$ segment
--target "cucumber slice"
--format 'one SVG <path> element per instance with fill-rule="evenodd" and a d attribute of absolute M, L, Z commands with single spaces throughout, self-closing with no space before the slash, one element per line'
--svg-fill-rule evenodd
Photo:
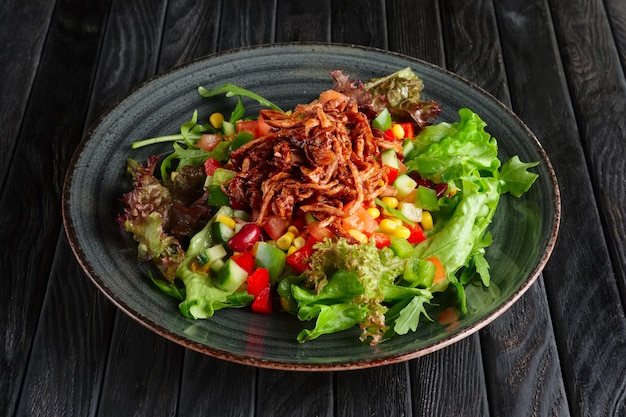
<path fill-rule="evenodd" d="M 228 241 L 235 233 L 235 231 L 226 225 L 220 222 L 215 221 L 211 226 L 211 231 L 215 242 L 223 244 L 228 242 Z"/>
<path fill-rule="evenodd" d="M 233 292 L 237 290 L 247 279 L 248 273 L 234 261 L 230 257 L 225 263 L 223 267 L 219 271 L 218 276 L 220 285 L 224 290 Z"/>
<path fill-rule="evenodd" d="M 403 198 L 409 195 L 418 185 L 416 181 L 412 179 L 409 175 L 405 174 L 400 174 L 396 179 L 392 185 L 397 189 L 397 198 Z"/>
<path fill-rule="evenodd" d="M 386 149 L 388 150 L 384 150 L 381 154 L 381 161 L 383 165 L 386 165 L 396 169 L 399 169 L 399 163 L 397 153 L 392 149 Z"/>

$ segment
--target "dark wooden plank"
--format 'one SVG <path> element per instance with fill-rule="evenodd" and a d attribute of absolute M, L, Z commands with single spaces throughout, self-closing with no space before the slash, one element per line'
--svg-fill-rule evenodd
<path fill-rule="evenodd" d="M 215 52 L 217 48 L 219 26 L 221 14 L 222 2 L 217 0 L 186 0 L 168 3 L 167 13 L 161 48 L 158 68 L 160 73 L 171 68 L 184 63 Z"/>
<path fill-rule="evenodd" d="M 256 415 L 265 416 L 319 417 L 326 416 L 333 416 L 333 374 L 329 372 L 302 372 L 265 370 L 259 372 L 258 382 Z"/>
<path fill-rule="evenodd" d="M 0 312 L 2 331 L 2 371 L 0 375 L 0 415 L 11 415 L 15 409 L 39 316 L 61 226 L 60 190 L 68 160 L 75 145 L 81 137 L 93 74 L 97 61 L 98 51 L 109 2 L 105 0 L 88 4 L 72 1 L 57 1 L 41 61 L 41 66 L 34 83 L 23 125 L 27 127 L 19 134 L 15 158 L 9 166 L 7 178 L 0 201 L 3 214 L 0 223 L 4 238 L 0 242 L 0 263 L 3 267 L 3 289 L 0 293 Z M 78 20 L 72 19 L 77 13 L 82 17 Z M 36 371 L 45 374 L 46 368 Z"/>
<path fill-rule="evenodd" d="M 208 416 L 216 416 L 243 417 L 255 415 L 254 409 L 255 405 L 256 391 L 255 391 L 258 369 L 206 356 L 188 349 L 185 354 L 184 368 L 179 399 L 179 406 L 177 415 L 181 417 Z"/>
<path fill-rule="evenodd" d="M 314 8 L 309 2 L 278 2 L 277 6 L 276 29 L 276 42 L 304 42 L 308 41 L 321 42 L 329 42 L 331 37 L 330 24 L 330 0 L 316 1 Z"/>
<path fill-rule="evenodd" d="M 436 0 L 415 2 L 410 0 L 393 0 L 386 3 L 387 13 L 388 42 L 390 50 L 418 58 L 441 66 L 445 66 L 442 31 L 439 5 Z"/>
<path fill-rule="evenodd" d="M 586 166 L 592 162 L 592 178 L 606 177 L 609 183 L 601 187 L 617 188 L 615 175 L 619 175 L 609 163 L 614 157 L 592 147 L 600 148 L 599 140 L 614 152 L 618 151 L 623 133 L 615 135 L 623 125 L 624 92 L 611 87 L 616 81 L 615 53 L 606 49 L 607 23 L 601 10 L 601 2 L 551 2 L 550 14 L 554 21 L 562 62 L 555 53 L 551 28 L 526 18 L 528 7 L 548 8 L 545 4 L 535 6 L 512 1 L 504 1 L 497 4 L 504 51 L 528 51 L 524 53 L 506 53 L 505 57 L 513 106 L 516 111 L 539 137 L 552 161 L 562 190 L 562 222 L 556 248 L 544 272 L 544 280 L 571 414 L 575 416 L 623 415 L 626 372 L 623 356 L 626 349 L 626 323 L 615 281 L 616 276 L 603 235 L 595 195 L 602 196 L 592 188 Z M 570 90 L 577 108 L 576 113 L 572 107 Z M 568 87 L 563 76 L 563 68 L 570 83 Z M 598 92 L 608 92 L 605 99 L 598 96 Z M 581 133 L 588 143 L 581 145 Z M 592 103 L 603 108 L 590 109 Z M 600 130 L 586 130 L 593 125 Z M 618 192 L 609 198 L 620 198 Z M 602 205 L 609 200 L 601 197 Z"/>
<path fill-rule="evenodd" d="M 43 309 L 33 347 L 16 416 L 93 415 L 98 405 L 101 383 L 106 365 L 106 359 L 110 343 L 111 327 L 102 323 L 112 323 L 115 312 L 110 303 L 102 294 L 98 292 L 81 270 L 77 262 L 69 261 L 73 256 L 63 233 L 58 240 L 57 249 Z"/>
<path fill-rule="evenodd" d="M 606 0 L 604 3 L 613 34 L 615 45 L 620 57 L 622 67 L 626 70 L 626 4 L 620 0 Z"/>
<path fill-rule="evenodd" d="M 97 415 L 108 416 L 118 416 L 131 414 L 136 417 L 143 416 L 150 417 L 175 415 L 176 411 L 182 364 L 185 349 L 178 345 L 167 341 L 133 321 L 127 316 L 118 312 L 111 338 L 111 334 L 106 335 L 110 338 L 111 349 L 106 360 L 106 370 Z"/>
<path fill-rule="evenodd" d="M 354 0 L 349 0 L 345 1 L 335 1 L 331 3 L 331 41 L 335 42 L 360 45 L 386 49 L 388 45 L 386 22 L 386 15 L 384 1 L 380 0 L 369 2 Z"/>
<path fill-rule="evenodd" d="M 412 402 L 410 389 L 409 362 L 404 362 L 396 364 L 361 370 L 340 372 L 336 374 L 335 400 L 336 404 L 336 415 L 345 417 L 378 416 L 394 417 L 399 416 L 412 416 Z"/>
<path fill-rule="evenodd" d="M 618 10 L 613 6 L 614 27 L 609 26 L 603 1 L 593 2 L 574 2 L 569 6 L 560 1 L 554 1 L 553 8 L 559 15 L 556 20 L 557 32 L 562 48 L 566 65 L 566 75 L 572 89 L 574 108 L 580 126 L 583 145 L 608 243 L 613 265 L 622 294 L 622 299 L 626 300 L 626 160 L 626 116 L 626 81 L 623 64 L 617 51 L 613 32 L 618 35 L 617 41 L 626 41 L 621 31 L 626 15 L 624 4 Z"/>
<path fill-rule="evenodd" d="M 0 39 L 4 39 L 0 54 L 0 95 L 3 99 L 0 105 L 0 138 L 0 153 L 7 161 L 13 154 L 35 75 L 40 61 L 40 57 L 48 29 L 53 9 L 55 3 L 47 1 L 37 1 L 25 2 L 18 0 L 9 0 L 3 2 L 0 18 Z M 1 191 L 10 165 L 6 163 L 0 166 L 0 189 Z"/>
<path fill-rule="evenodd" d="M 222 51 L 232 49 L 258 44 L 266 44 L 274 41 L 275 35 L 276 4 L 274 1 L 270 2 L 261 2 L 253 0 L 243 0 L 239 2 L 224 2 L 221 15 L 218 45 L 218 50 Z"/>
<path fill-rule="evenodd" d="M 414 415 L 461 416 L 489 416 L 484 376 L 481 371 L 483 363 L 479 346 L 478 335 L 474 335 L 448 347 L 413 362 L 411 369 L 411 387 Z"/>
<path fill-rule="evenodd" d="M 529 412 L 538 413 L 543 410 L 566 412 L 563 402 L 564 395 L 559 362 L 555 359 L 556 349 L 552 328 L 545 326 L 550 321 L 543 286 L 535 285 L 524 298 L 524 302 L 517 303 L 502 316 L 481 333 L 481 347 L 485 361 L 486 379 L 488 400 L 495 415 L 502 414 L 502 405 L 525 405 L 521 407 L 512 406 L 507 408 L 507 416 L 525 416 Z M 442 7 L 448 69 L 473 81 L 510 106 L 510 99 L 503 60 L 499 27 L 508 25 L 497 20 L 493 2 L 477 2 L 451 1 Z M 526 12 L 524 18 L 539 25 L 548 25 L 547 18 Z M 534 362 L 523 362 L 524 357 L 531 357 L 543 364 L 543 368 L 534 367 Z M 518 348 L 503 350 L 503 346 L 515 346 Z M 527 315 L 527 311 L 533 311 L 533 315 Z M 520 47 L 515 51 L 524 51 Z M 502 381 L 510 382 L 503 385 Z"/>

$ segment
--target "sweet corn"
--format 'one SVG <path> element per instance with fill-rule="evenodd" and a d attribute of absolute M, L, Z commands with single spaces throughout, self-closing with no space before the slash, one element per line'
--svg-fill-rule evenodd
<path fill-rule="evenodd" d="M 381 199 L 383 203 L 384 204 L 389 207 L 393 209 L 394 209 L 398 207 L 399 202 L 397 198 L 393 197 L 386 196 Z"/>
<path fill-rule="evenodd" d="M 395 237 L 407 239 L 411 236 L 411 232 L 410 229 L 405 226 L 400 226 L 395 229 L 394 234 Z"/>
<path fill-rule="evenodd" d="M 231 229 L 235 229 L 236 225 L 236 221 L 232 218 L 222 213 L 221 213 L 219 214 L 218 214 L 215 220 L 216 221 L 225 225 Z"/>
<path fill-rule="evenodd" d="M 354 229 L 347 230 L 349 235 L 361 243 L 367 243 L 368 239 L 366 235 L 358 230 Z"/>
<path fill-rule="evenodd" d="M 379 227 L 382 232 L 388 234 L 394 234 L 395 231 L 397 227 L 397 225 L 395 221 L 391 219 L 387 218 L 385 218 L 379 223 Z"/>
<path fill-rule="evenodd" d="M 277 247 L 282 250 L 287 250 L 291 246 L 293 241 L 295 237 L 293 233 L 288 231 L 277 239 L 276 244 Z"/>
<path fill-rule="evenodd" d="M 287 255 L 290 255 L 298 250 L 298 248 L 296 246 L 292 245 L 288 248 L 287 253 Z"/>
<path fill-rule="evenodd" d="M 289 232 L 293 233 L 294 235 L 298 235 L 300 233 L 297 227 L 293 225 L 290 225 L 287 230 Z"/>
<path fill-rule="evenodd" d="M 217 112 L 216 113 L 212 113 L 209 118 L 209 123 L 210 121 L 211 126 L 217 129 L 221 128 L 224 121 L 224 117 L 221 113 Z"/>
<path fill-rule="evenodd" d="M 394 135 L 397 139 L 401 139 L 405 137 L 405 133 L 404 129 L 401 125 L 397 124 L 395 124 L 392 126 L 392 130 Z"/>
<path fill-rule="evenodd" d="M 433 225 L 433 221 L 431 213 L 428 211 L 424 210 L 422 213 L 422 218 L 421 223 L 422 227 L 424 230 L 428 230 L 432 229 Z"/>
<path fill-rule="evenodd" d="M 379 216 L 380 218 L 381 213 L 379 209 L 375 207 L 371 207 L 366 210 L 369 215 L 374 219 L 377 219 Z"/>
<path fill-rule="evenodd" d="M 395 222 L 397 227 L 403 226 L 403 221 L 401 219 L 394 217 L 389 218 Z"/>
<path fill-rule="evenodd" d="M 301 236 L 296 236 L 298 237 L 295 237 L 292 243 L 292 247 L 293 246 L 297 249 L 299 249 L 305 246 L 306 242 L 306 240 L 305 238 Z"/>

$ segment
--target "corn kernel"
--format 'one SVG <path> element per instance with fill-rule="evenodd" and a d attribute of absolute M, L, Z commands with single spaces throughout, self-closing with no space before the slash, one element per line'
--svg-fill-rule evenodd
<path fill-rule="evenodd" d="M 383 233 L 392 234 L 394 233 L 397 227 L 397 225 L 395 221 L 391 219 L 387 218 L 385 218 L 379 223 L 379 227 L 380 229 Z"/>
<path fill-rule="evenodd" d="M 360 242 L 361 243 L 367 243 L 368 239 L 366 235 L 358 230 L 354 229 L 350 229 L 349 231 L 348 229 L 348 234 L 356 240 Z"/>
<path fill-rule="evenodd" d="M 291 246 L 295 236 L 294 235 L 293 233 L 288 231 L 277 239 L 276 244 L 276 245 L 279 249 L 286 250 Z"/>
<path fill-rule="evenodd" d="M 219 214 L 218 214 L 215 220 L 216 221 L 225 225 L 231 229 L 235 229 L 236 225 L 236 221 L 232 218 L 222 213 L 221 213 Z"/>
<path fill-rule="evenodd" d="M 217 129 L 221 128 L 224 121 L 224 117 L 221 113 L 217 112 L 210 115 L 209 119 L 210 125 L 216 129 Z"/>
<path fill-rule="evenodd" d="M 379 209 L 375 207 L 371 207 L 366 210 L 369 215 L 374 219 L 377 219 L 379 216 L 380 218 L 381 213 Z"/>
<path fill-rule="evenodd" d="M 394 135 L 397 139 L 401 139 L 405 137 L 405 132 L 403 127 L 399 124 L 395 124 L 392 126 L 392 130 L 394 134 Z"/>
<path fill-rule="evenodd" d="M 411 232 L 410 229 L 405 226 L 400 226 L 395 229 L 394 234 L 395 237 L 407 239 L 411 236 Z"/>
<path fill-rule="evenodd" d="M 294 235 L 298 235 L 300 233 L 297 227 L 293 225 L 290 225 L 287 230 L 289 232 L 293 233 Z"/>
<path fill-rule="evenodd" d="M 452 186 L 448 193 L 448 196 L 451 197 L 452 197 L 457 193 L 458 189 L 459 188 L 453 187 Z"/>
<path fill-rule="evenodd" d="M 424 230 L 428 230 L 432 229 L 433 225 L 433 221 L 431 213 L 428 211 L 424 210 L 422 213 L 422 218 L 421 223 L 422 227 Z"/>
<path fill-rule="evenodd" d="M 299 248 L 298 249 L 295 245 L 291 245 L 288 249 L 287 251 L 287 255 L 290 255 L 298 250 Z"/>
<path fill-rule="evenodd" d="M 306 240 L 305 238 L 301 236 L 298 236 L 294 238 L 292 245 L 296 247 L 296 249 L 299 249 L 305 246 L 306 242 Z"/>
<path fill-rule="evenodd" d="M 387 197 L 383 197 L 382 200 L 383 204 L 393 209 L 397 208 L 399 203 L 399 202 L 397 198 L 393 197 L 385 196 Z"/>

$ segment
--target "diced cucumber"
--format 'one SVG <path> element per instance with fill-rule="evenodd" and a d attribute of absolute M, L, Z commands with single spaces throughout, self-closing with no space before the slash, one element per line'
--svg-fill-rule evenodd
<path fill-rule="evenodd" d="M 225 243 L 234 235 L 235 231 L 226 225 L 220 222 L 215 221 L 211 226 L 211 230 L 213 237 L 214 241 L 222 244 Z"/>
<path fill-rule="evenodd" d="M 225 263 L 223 259 L 218 259 L 216 260 L 210 264 L 210 270 L 214 273 L 219 274 L 219 272 L 223 267 Z"/>
<path fill-rule="evenodd" d="M 403 144 L 403 149 L 402 153 L 405 158 L 415 149 L 415 147 L 411 139 L 406 139 Z"/>
<path fill-rule="evenodd" d="M 219 259 L 223 259 L 227 254 L 226 250 L 222 244 L 218 244 L 211 247 L 204 251 L 206 254 L 209 262 L 213 262 Z"/>
<path fill-rule="evenodd" d="M 397 191 L 397 198 L 403 198 L 409 195 L 417 186 L 417 182 L 410 177 L 409 175 L 405 174 L 400 174 L 396 179 L 393 184 Z"/>
<path fill-rule="evenodd" d="M 383 132 L 391 128 L 392 124 L 392 120 L 391 115 L 387 108 L 384 108 L 372 121 L 371 126 L 378 129 L 382 130 Z"/>
<path fill-rule="evenodd" d="M 234 261 L 230 257 L 224 264 L 222 268 L 220 269 L 218 274 L 220 286 L 225 290 L 235 292 L 247 279 L 248 273 Z"/>
<path fill-rule="evenodd" d="M 235 127 L 233 124 L 225 120 L 222 124 L 223 131 L 225 137 L 229 137 L 230 138 L 234 137 L 236 132 Z"/>
<path fill-rule="evenodd" d="M 381 161 L 383 165 L 386 165 L 396 169 L 399 169 L 399 163 L 397 154 L 395 150 L 391 149 L 386 149 L 388 150 L 384 150 L 381 154 Z"/>

